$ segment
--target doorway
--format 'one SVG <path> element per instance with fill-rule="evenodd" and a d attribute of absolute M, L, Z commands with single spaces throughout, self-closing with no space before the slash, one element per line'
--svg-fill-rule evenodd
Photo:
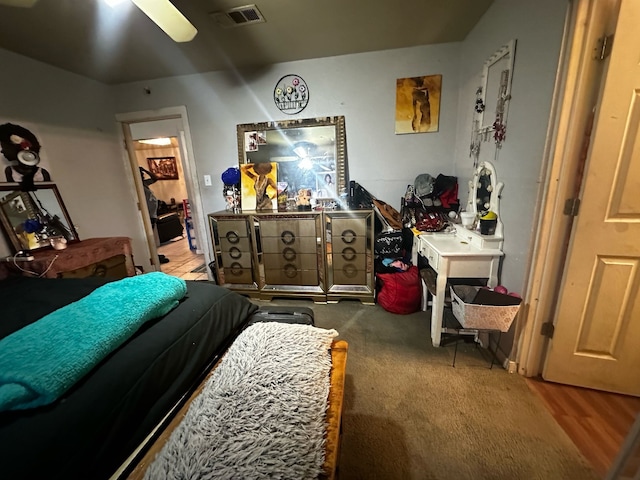
<path fill-rule="evenodd" d="M 208 251 L 205 247 L 206 239 L 201 198 L 198 182 L 189 127 L 185 107 L 170 107 L 146 112 L 137 112 L 115 115 L 122 127 L 123 140 L 127 151 L 127 162 L 129 168 L 132 200 L 137 202 L 140 215 L 140 228 L 146 240 L 147 254 L 141 255 L 143 261 L 148 258 L 142 267 L 144 271 L 160 271 L 189 280 L 205 280 L 211 277 L 206 268 Z M 149 188 L 159 200 L 158 228 L 152 227 L 139 167 L 153 172 L 157 179 Z M 159 254 L 170 259 L 165 263 L 160 262 Z M 151 143 L 141 143 L 140 140 L 152 140 Z"/>
<path fill-rule="evenodd" d="M 178 137 L 155 137 L 133 140 L 133 144 L 137 162 L 140 167 L 155 176 L 157 180 L 148 187 L 158 200 L 157 219 L 153 233 L 156 242 L 160 271 L 187 280 L 208 280 L 204 255 L 197 252 L 197 240 L 193 231 L 189 197 L 186 186 L 182 155 L 180 153 Z M 145 129 L 150 135 L 152 131 Z"/>
<path fill-rule="evenodd" d="M 536 376 L 542 373 L 545 379 L 561 383 L 639 396 L 640 386 L 632 370 L 622 365 L 637 365 L 637 345 L 640 332 L 638 304 L 634 303 L 640 279 L 636 265 L 640 262 L 635 246 L 640 208 L 637 203 L 624 204 L 620 199 L 637 198 L 630 186 L 640 178 L 640 172 L 631 160 L 638 151 L 629 148 L 637 137 L 638 102 L 629 104 L 637 95 L 640 72 L 632 45 L 637 45 L 638 33 L 634 23 L 640 16 L 639 4 L 627 0 L 573 2 L 572 27 L 569 35 L 563 75 L 564 93 L 556 98 L 555 124 L 552 128 L 545 197 L 540 206 L 541 213 L 527 296 L 530 300 L 518 353 L 519 371 L 526 376 Z M 613 49 L 594 58 L 594 45 L 610 44 L 614 32 L 616 37 Z M 611 227 L 613 231 L 602 232 L 595 228 L 596 223 Z M 578 307 L 567 308 L 567 300 L 580 300 Z M 576 213 L 574 198 L 581 201 L 580 210 Z M 582 288 L 580 295 L 570 289 Z M 589 254 L 581 260 L 577 254 Z M 568 355 L 551 355 L 554 351 Z"/>

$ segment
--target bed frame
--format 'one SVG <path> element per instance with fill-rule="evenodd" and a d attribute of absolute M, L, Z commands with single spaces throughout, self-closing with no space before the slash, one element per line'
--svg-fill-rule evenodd
<path fill-rule="evenodd" d="M 332 364 L 330 376 L 330 388 L 326 418 L 326 430 L 325 457 L 322 474 L 318 480 L 335 480 L 337 474 L 340 445 L 342 411 L 343 407 L 346 363 L 348 347 L 348 343 L 343 340 L 333 340 L 331 348 L 331 356 Z M 113 478 L 125 478 L 129 480 L 142 480 L 147 469 L 169 438 L 172 432 L 183 419 L 186 414 L 191 403 L 201 392 L 211 372 L 216 368 L 217 363 L 206 377 L 173 417 L 164 429 L 144 448 L 140 452 L 135 458 L 130 458 L 129 465 L 122 468 Z"/>

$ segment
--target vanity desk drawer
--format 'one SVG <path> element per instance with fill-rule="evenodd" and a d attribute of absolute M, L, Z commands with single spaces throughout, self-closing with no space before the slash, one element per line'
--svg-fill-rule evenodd
<path fill-rule="evenodd" d="M 418 238 L 417 241 L 417 253 L 421 256 L 428 261 L 430 267 L 437 271 L 439 266 L 440 261 L 440 257 L 438 253 L 425 241 Z"/>

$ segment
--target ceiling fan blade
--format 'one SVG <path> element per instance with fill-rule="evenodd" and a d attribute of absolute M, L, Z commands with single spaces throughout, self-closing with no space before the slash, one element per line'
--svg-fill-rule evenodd
<path fill-rule="evenodd" d="M 132 0 L 132 2 L 150 18 L 154 22 L 170 37 L 177 42 L 189 42 L 196 36 L 197 30 L 169 0 Z"/>
<path fill-rule="evenodd" d="M 6 6 L 17 7 L 31 8 L 38 0 L 0 0 L 0 5 Z"/>

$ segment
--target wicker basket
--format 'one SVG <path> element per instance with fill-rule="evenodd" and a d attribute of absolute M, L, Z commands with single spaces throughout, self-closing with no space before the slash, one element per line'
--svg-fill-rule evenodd
<path fill-rule="evenodd" d="M 520 307 L 521 299 L 516 297 L 494 293 L 491 301 L 495 301 L 496 305 L 482 304 L 471 303 L 478 293 L 480 287 L 461 285 L 451 287 L 452 306 L 453 314 L 464 329 L 474 329 L 497 330 L 504 332 L 508 331 Z"/>

